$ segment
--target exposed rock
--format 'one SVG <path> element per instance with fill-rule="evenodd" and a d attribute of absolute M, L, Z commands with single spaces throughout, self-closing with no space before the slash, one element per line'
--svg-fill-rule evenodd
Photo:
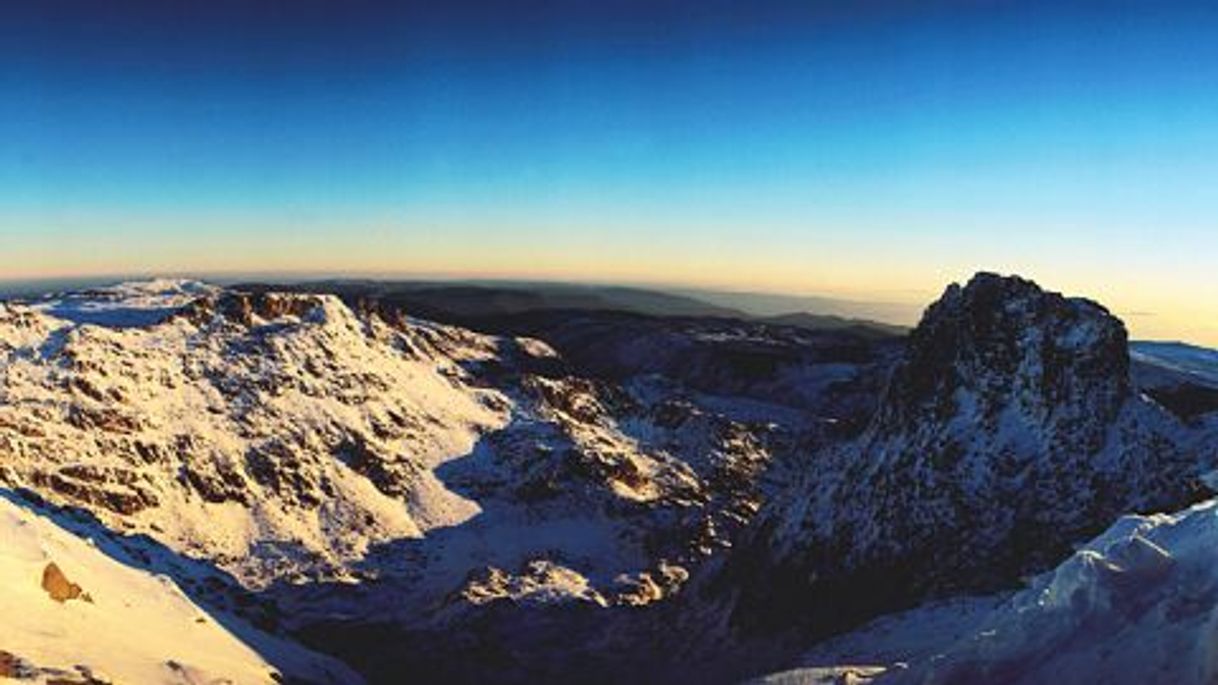
<path fill-rule="evenodd" d="M 37 471 L 30 476 L 33 482 L 80 504 L 97 506 L 118 514 L 130 515 L 158 505 L 158 501 L 149 484 L 132 471 L 116 468 L 98 467 L 75 464 L 65 466 L 53 472 Z"/>
<path fill-rule="evenodd" d="M 86 602 L 93 602 L 92 598 L 77 584 L 68 580 L 56 563 L 50 562 L 44 569 L 41 581 L 41 586 L 55 602 L 63 603 L 67 601 L 79 599 Z"/>
<path fill-rule="evenodd" d="M 233 323 L 248 327 L 254 325 L 257 319 L 267 322 L 289 316 L 299 318 L 306 316 L 321 304 L 321 298 L 264 292 L 225 291 L 214 295 L 197 299 L 181 309 L 176 316 L 184 319 L 196 325 L 207 325 L 216 316 Z"/>
<path fill-rule="evenodd" d="M 533 560 L 526 564 L 519 574 L 511 574 L 495 567 L 486 568 L 482 573 L 472 575 L 460 592 L 460 597 L 474 606 L 501 600 L 538 604 L 557 603 L 574 599 L 590 602 L 602 606 L 608 606 L 607 600 L 591 587 L 587 579 L 576 572 L 547 560 Z"/>
<path fill-rule="evenodd" d="M 614 598 L 617 603 L 625 606 L 640 607 L 663 600 L 677 593 L 690 577 L 689 572 L 683 567 L 662 562 L 654 571 L 644 571 L 632 576 L 622 576 L 618 581 L 629 589 L 621 592 Z"/>

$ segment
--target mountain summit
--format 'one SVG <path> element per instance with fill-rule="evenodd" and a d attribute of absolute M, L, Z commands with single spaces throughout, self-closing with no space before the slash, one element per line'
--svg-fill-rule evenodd
<path fill-rule="evenodd" d="M 909 339 L 908 352 L 895 371 L 872 433 L 888 435 L 955 415 L 978 418 L 988 425 L 1006 412 L 1022 426 L 1040 428 L 1039 433 L 1069 439 L 1068 443 L 1051 445 L 1054 449 L 1093 450 L 1104 437 L 1095 432 L 1114 419 L 1130 393 L 1128 341 L 1124 324 L 1097 303 L 1041 290 L 1034 282 L 980 272 L 963 287 L 953 283 L 936 303 L 932 304 Z"/>

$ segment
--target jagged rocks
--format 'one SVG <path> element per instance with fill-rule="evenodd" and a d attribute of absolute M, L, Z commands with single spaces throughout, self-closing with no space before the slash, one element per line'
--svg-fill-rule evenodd
<path fill-rule="evenodd" d="M 184 451 L 181 477 L 190 490 L 198 494 L 207 502 L 218 504 L 229 502 L 248 504 L 253 496 L 249 482 L 236 465 L 221 455 L 213 453 L 194 454 Z"/>
<path fill-rule="evenodd" d="M 76 404 L 71 406 L 67 415 L 66 421 L 69 425 L 84 431 L 100 431 L 108 433 L 131 434 L 139 431 L 141 424 L 138 418 L 125 413 L 120 410 L 107 407 L 97 407 Z"/>
<path fill-rule="evenodd" d="M 199 326 L 208 324 L 217 316 L 227 321 L 246 327 L 254 326 L 257 321 L 272 321 L 286 317 L 302 318 L 322 304 L 322 298 L 262 292 L 257 293 L 233 291 L 226 291 L 215 295 L 194 300 L 177 312 L 175 316 Z"/>
<path fill-rule="evenodd" d="M 315 467 L 305 452 L 299 451 L 282 441 L 270 441 L 251 447 L 245 456 L 246 470 L 253 481 L 272 491 L 290 505 L 302 507 L 315 507 L 334 494 L 333 489 L 322 470 Z"/>
<path fill-rule="evenodd" d="M 590 602 L 602 606 L 608 606 L 608 601 L 591 586 L 587 578 L 572 570 L 547 560 L 534 560 L 527 563 L 519 573 L 513 574 L 494 567 L 472 574 L 459 593 L 460 599 L 474 606 L 505 600 L 521 603 L 542 604 L 559 603 L 573 600 Z"/>
<path fill-rule="evenodd" d="M 619 592 L 615 598 L 616 603 L 624 606 L 641 607 L 660 601 L 677 594 L 690 577 L 689 571 L 683 567 L 662 560 L 654 570 L 643 571 L 631 576 L 619 576 L 619 584 L 624 585 L 629 589 Z"/>
<path fill-rule="evenodd" d="M 402 497 L 408 493 L 410 484 L 420 473 L 420 467 L 408 459 L 403 459 L 381 453 L 373 442 L 362 436 L 356 435 L 343 441 L 333 451 L 335 457 L 361 475 L 367 478 L 383 493 L 392 497 Z M 374 425 L 373 433 L 382 438 L 394 437 Z"/>
<path fill-rule="evenodd" d="M 94 466 L 82 464 L 65 465 L 56 471 L 35 471 L 31 477 L 34 484 L 63 496 L 77 504 L 100 507 L 116 514 L 131 515 L 158 505 L 158 500 L 149 481 L 136 472 L 119 468 Z"/>

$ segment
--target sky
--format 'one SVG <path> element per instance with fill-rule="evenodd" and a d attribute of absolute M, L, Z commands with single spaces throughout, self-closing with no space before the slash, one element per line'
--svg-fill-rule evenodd
<path fill-rule="evenodd" d="M 174 2 L 49 0 L 3 4 L 0 15 L 0 280 L 93 275 L 266 273 L 519 278 L 686 285 L 920 303 L 980 269 L 1030 276 L 1048 288 L 1098 299 L 1126 320 L 1135 336 L 1218 343 L 1218 6 L 1211 2 L 860 2 L 570 0 L 502 2 L 247 1 Z"/>

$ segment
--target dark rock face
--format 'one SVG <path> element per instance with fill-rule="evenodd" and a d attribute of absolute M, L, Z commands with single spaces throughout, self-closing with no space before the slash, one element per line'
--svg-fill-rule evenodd
<path fill-rule="evenodd" d="M 895 371 L 873 433 L 890 433 L 956 414 L 959 391 L 973 393 L 981 416 L 992 417 L 1013 406 L 1050 430 L 1056 424 L 1077 418 L 1080 427 L 1097 428 L 1112 420 L 1130 393 L 1128 339 L 1123 323 L 1098 304 L 1043 291 L 1030 281 L 981 273 L 964 287 L 954 284 L 928 310 L 910 338 L 906 355 Z"/>
<path fill-rule="evenodd" d="M 991 590 L 1016 583 L 1022 575 L 1043 570 L 1066 556 L 1074 544 L 1090 536 L 1125 512 L 1175 508 L 1199 498 L 1198 455 L 1191 453 L 1178 420 L 1131 391 L 1126 333 L 1123 324 L 1096 303 L 1045 292 L 1027 280 L 980 274 L 963 287 L 953 285 L 927 311 L 894 370 L 876 416 L 856 441 L 819 457 L 817 468 L 770 508 L 752 544 L 728 564 L 729 576 L 744 587 L 734 616 L 738 627 L 768 629 L 799 623 L 822 635 L 936 594 Z"/>

